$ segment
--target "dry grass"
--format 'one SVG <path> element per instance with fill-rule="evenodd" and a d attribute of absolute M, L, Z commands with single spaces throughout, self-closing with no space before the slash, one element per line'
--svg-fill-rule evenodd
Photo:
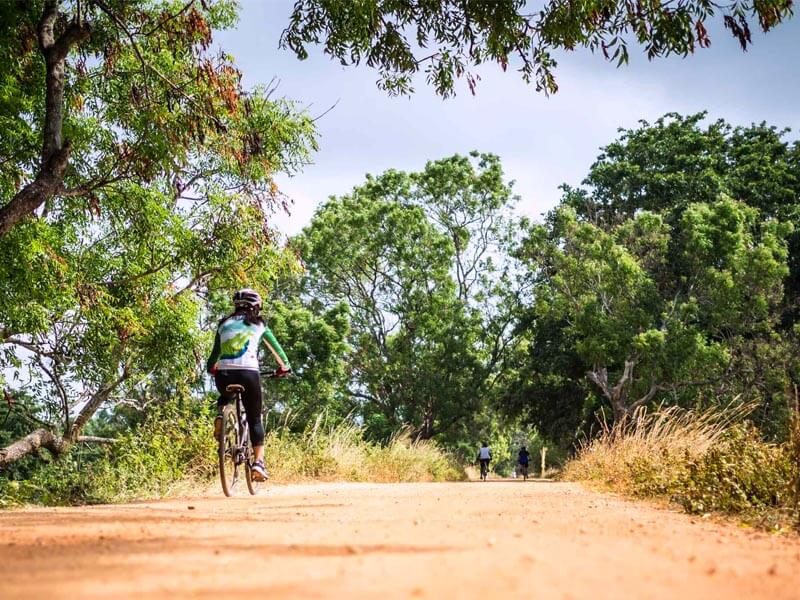
<path fill-rule="evenodd" d="M 89 504 L 172 497 L 201 492 L 217 479 L 217 447 L 212 434 L 212 414 L 193 405 L 189 409 L 166 406 L 155 412 L 142 424 L 120 437 L 120 442 L 96 456 L 86 457 L 78 448 L 60 461 L 50 461 L 35 465 L 27 478 L 11 481 L 0 478 L 0 508 L 28 504 L 39 505 Z M 452 458 L 432 442 L 414 442 L 407 433 L 397 434 L 388 444 L 382 445 L 365 441 L 360 427 L 350 424 L 330 425 L 322 415 L 312 427 L 302 433 L 292 433 L 286 424 L 269 432 L 265 441 L 267 466 L 274 482 L 281 483 L 315 480 L 395 482 L 458 480 L 466 478 L 463 470 Z"/>
<path fill-rule="evenodd" d="M 293 433 L 284 428 L 269 432 L 265 444 L 267 467 L 275 481 L 290 482 L 308 480 L 394 482 L 461 480 L 467 476 L 457 462 L 432 442 L 426 441 L 413 441 L 407 432 L 399 432 L 388 444 L 382 445 L 364 441 L 362 431 L 358 426 L 351 424 L 324 425 L 324 418 L 320 417 L 312 428 L 301 434 Z"/>
<path fill-rule="evenodd" d="M 671 407 L 652 412 L 643 408 L 636 411 L 630 419 L 610 427 L 605 422 L 599 436 L 582 444 L 576 457 L 566 464 L 561 477 L 569 480 L 599 482 L 614 490 L 630 493 L 648 495 L 670 492 L 674 483 L 682 479 L 690 462 L 701 457 L 721 439 L 730 426 L 746 417 L 754 408 L 749 405 L 734 405 L 723 409 L 715 407 L 700 411 Z"/>
<path fill-rule="evenodd" d="M 791 504 L 795 515 L 795 525 L 798 531 L 800 531 L 800 407 L 796 406 L 791 425 L 791 431 L 789 445 L 789 453 L 790 459 L 794 467 L 794 471 L 790 489 Z"/>
<path fill-rule="evenodd" d="M 567 464 L 562 474 L 566 479 L 596 483 L 615 491 L 634 496 L 668 498 L 681 504 L 687 512 L 698 514 L 719 513 L 734 515 L 752 525 L 774 531 L 787 531 L 794 527 L 800 530 L 800 422 L 795 416 L 789 440 L 781 444 L 766 443 L 757 428 L 743 419 L 752 411 L 753 405 L 740 405 L 722 409 L 714 408 L 703 411 L 682 410 L 674 407 L 650 413 L 640 410 L 624 424 L 603 428 L 599 436 L 583 445 L 575 458 Z"/>

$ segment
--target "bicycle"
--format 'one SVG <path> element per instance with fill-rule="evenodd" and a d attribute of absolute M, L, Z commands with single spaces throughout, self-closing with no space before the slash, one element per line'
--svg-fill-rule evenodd
<path fill-rule="evenodd" d="M 256 495 L 261 487 L 261 481 L 256 480 L 253 476 L 251 467 L 254 455 L 250 437 L 246 414 L 242 398 L 244 387 L 237 384 L 231 384 L 226 387 L 226 392 L 233 395 L 233 401 L 225 404 L 222 409 L 222 426 L 218 443 L 218 462 L 220 479 L 224 494 L 229 497 L 235 495 L 240 478 L 240 468 L 242 466 L 248 491 L 252 495 Z M 280 377 L 277 371 L 262 371 L 262 376 L 270 379 Z"/>
<path fill-rule="evenodd" d="M 523 480 L 527 482 L 528 476 L 528 464 L 524 464 L 520 463 L 519 467 L 520 471 L 523 476 Z"/>
<path fill-rule="evenodd" d="M 480 459 L 480 477 L 482 481 L 486 481 L 488 477 L 488 470 L 489 460 L 485 459 Z"/>

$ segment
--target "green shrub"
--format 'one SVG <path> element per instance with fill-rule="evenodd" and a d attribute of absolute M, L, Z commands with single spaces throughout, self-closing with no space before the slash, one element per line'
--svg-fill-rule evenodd
<path fill-rule="evenodd" d="M 217 449 L 212 434 L 213 406 L 204 403 L 175 401 L 151 409 L 143 421 L 115 437 L 119 440 L 115 445 L 89 448 L 77 444 L 69 453 L 57 460 L 42 458 L 23 471 L 25 475 L 11 480 L 0 480 L 0 507 L 23 504 L 68 505 L 115 502 L 161 497 L 195 491 L 199 485 L 204 491 L 217 475 Z M 466 477 L 454 459 L 430 442 L 412 442 L 407 436 L 399 435 L 383 446 L 365 441 L 360 427 L 345 423 L 324 425 L 321 418 L 304 432 L 295 434 L 286 426 L 268 432 L 265 442 L 266 463 L 274 481 L 282 483 L 309 480 L 367 481 L 384 482 L 460 480 Z"/>
<path fill-rule="evenodd" d="M 792 467 L 787 446 L 780 446 L 764 443 L 756 429 L 749 425 L 737 425 L 730 428 L 718 442 L 700 457 L 689 462 L 685 480 L 680 483 L 679 499 L 687 511 L 695 513 L 714 511 L 733 513 L 744 513 L 788 506 Z"/>
<path fill-rule="evenodd" d="M 30 468 L 25 478 L 3 481 L 4 494 L 0 494 L 0 507 L 18 504 L 67 505 L 99 503 L 165 496 L 175 490 L 186 487 L 187 482 L 207 482 L 215 473 L 216 448 L 210 433 L 210 408 L 200 403 L 174 401 L 152 408 L 143 422 L 132 429 L 117 436 L 118 443 L 100 448 L 85 448 L 79 443 L 68 453 L 57 460 L 44 457 Z"/>

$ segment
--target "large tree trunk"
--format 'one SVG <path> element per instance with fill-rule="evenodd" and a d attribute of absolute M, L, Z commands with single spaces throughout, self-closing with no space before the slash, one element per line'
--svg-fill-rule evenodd
<path fill-rule="evenodd" d="M 38 30 L 38 38 L 40 50 L 45 59 L 46 73 L 45 117 L 42 129 L 43 143 L 40 169 L 33 181 L 24 186 L 7 204 L 0 208 L 0 236 L 7 234 L 15 225 L 34 212 L 61 189 L 70 154 L 70 144 L 62 140 L 66 59 L 71 48 L 87 39 L 90 34 L 90 27 L 78 19 L 71 23 L 57 39 L 54 30 L 58 16 L 58 0 L 46 0 Z"/>

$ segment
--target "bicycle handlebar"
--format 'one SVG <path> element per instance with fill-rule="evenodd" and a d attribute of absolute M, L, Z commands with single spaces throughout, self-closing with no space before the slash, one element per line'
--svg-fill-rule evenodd
<path fill-rule="evenodd" d="M 294 378 L 298 378 L 298 376 L 292 371 L 281 373 L 277 369 L 265 370 L 261 369 L 260 373 L 263 377 L 272 379 L 285 378 L 290 376 Z"/>

